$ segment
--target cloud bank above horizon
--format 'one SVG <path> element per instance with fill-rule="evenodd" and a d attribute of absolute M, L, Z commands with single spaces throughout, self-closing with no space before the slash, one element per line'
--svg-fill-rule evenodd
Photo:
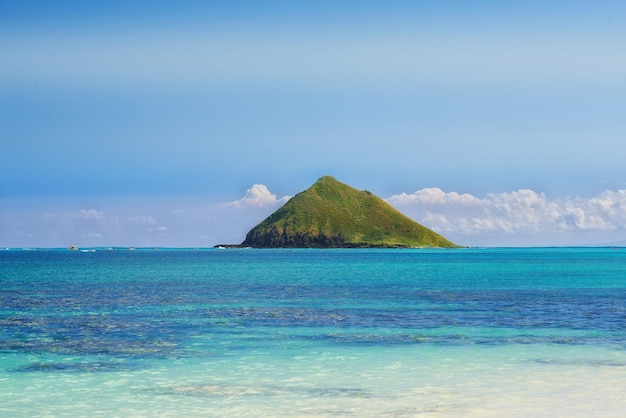
<path fill-rule="evenodd" d="M 544 194 L 525 189 L 505 193 L 489 194 L 482 198 L 467 193 L 445 192 L 438 188 L 425 188 L 410 194 L 402 193 L 386 198 L 387 202 L 408 216 L 442 234 L 465 238 L 470 242 L 488 235 L 500 245 L 511 245 L 520 235 L 542 237 L 542 241 L 551 235 L 561 237 L 565 234 L 581 235 L 597 233 L 605 238 L 615 233 L 615 240 L 623 239 L 623 234 L 626 229 L 626 190 L 621 189 L 616 191 L 607 190 L 591 198 L 574 197 L 551 199 Z M 578 241 L 578 245 L 590 244 Z M 552 241 L 555 245 L 559 241 Z"/>
<path fill-rule="evenodd" d="M 385 198 L 388 203 L 412 219 L 436 231 L 462 245 L 471 246 L 612 245 L 624 245 L 626 230 L 626 189 L 604 191 L 590 198 L 576 197 L 552 199 L 541 193 L 527 189 L 491 194 L 481 197 L 466 193 L 446 192 L 439 188 L 424 188 L 411 193 L 404 192 Z M 168 207 L 144 202 L 129 210 L 127 202 L 96 208 L 61 208 L 55 211 L 3 211 L 3 241 L 0 246 L 14 247 L 103 246 L 207 247 L 219 244 L 242 242 L 247 231 L 291 198 L 287 195 L 278 198 L 266 185 L 257 183 L 249 188 L 241 199 L 210 204 L 185 201 L 179 201 Z"/>

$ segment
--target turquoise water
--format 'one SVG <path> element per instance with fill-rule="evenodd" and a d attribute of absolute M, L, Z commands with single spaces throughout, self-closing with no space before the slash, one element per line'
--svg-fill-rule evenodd
<path fill-rule="evenodd" d="M 79 252 L 62 250 L 0 251 L 0 416 L 530 416 L 622 416 L 626 405 L 626 248 L 556 248 L 510 249 L 495 248 L 447 250 L 157 250 Z"/>

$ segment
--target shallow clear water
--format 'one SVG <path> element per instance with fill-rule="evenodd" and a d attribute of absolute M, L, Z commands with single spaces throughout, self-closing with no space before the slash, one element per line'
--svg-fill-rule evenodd
<path fill-rule="evenodd" d="M 539 248 L 535 249 L 379 250 L 301 250 L 99 251 L 87 253 L 68 251 L 0 251 L 0 416 L 334 416 L 622 416 L 626 403 L 626 248 Z"/>

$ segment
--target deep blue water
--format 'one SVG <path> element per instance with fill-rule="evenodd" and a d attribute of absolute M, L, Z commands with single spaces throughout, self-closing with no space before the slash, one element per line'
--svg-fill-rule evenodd
<path fill-rule="evenodd" d="M 492 248 L 447 250 L 157 250 L 76 252 L 68 251 L 0 251 L 0 364 L 5 393 L 24 389 L 14 382 L 38 382 L 42 375 L 74 376 L 83 380 L 102 373 L 114 382 L 129 373 L 140 374 L 150 370 L 172 373 L 179 367 L 197 371 L 204 367 L 213 372 L 211 379 L 228 379 L 229 366 L 252 370 L 261 353 L 267 354 L 266 363 L 293 361 L 295 353 L 321 361 L 324 353 L 359 358 L 375 352 L 407 360 L 416 355 L 457 350 L 459 358 L 480 359 L 488 349 L 492 353 L 533 352 L 518 363 L 540 365 L 545 373 L 556 364 L 626 366 L 626 248 Z M 274 379 L 265 389 L 285 387 L 283 372 L 267 371 L 260 376 L 250 371 L 245 388 L 219 389 L 236 400 L 249 393 L 251 384 Z M 13 404 L 5 410 L 13 414 L 58 414 L 67 410 L 45 406 L 42 398 L 26 405 Z M 134 413 L 155 414 L 163 398 L 156 395 L 135 407 Z M 198 385 L 183 390 L 175 377 L 154 382 L 154 388 L 171 385 L 188 394 L 201 392 Z M 307 403 L 328 396 L 329 387 L 313 387 L 307 393 Z M 227 408 L 212 403 L 197 405 L 197 412 L 227 413 Z M 345 365 L 349 373 L 361 374 L 363 365 L 356 360 Z M 333 388 L 342 393 L 364 393 L 362 388 Z M 67 388 L 91 383 L 69 381 Z M 131 390 L 122 384 L 118 396 Z M 249 396 L 240 408 L 250 404 Z M 314 370 L 298 369 L 300 374 Z"/>

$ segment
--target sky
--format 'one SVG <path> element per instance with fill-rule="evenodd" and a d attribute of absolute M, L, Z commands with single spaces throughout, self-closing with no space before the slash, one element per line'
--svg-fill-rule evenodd
<path fill-rule="evenodd" d="M 358 189 L 370 190 L 406 215 L 464 246 L 626 245 L 626 1 L 314 1 L 109 1 L 105 2 L 0 0 L 0 247 L 135 246 L 201 247 L 244 241 L 246 232 L 290 198 L 327 174 Z"/>

